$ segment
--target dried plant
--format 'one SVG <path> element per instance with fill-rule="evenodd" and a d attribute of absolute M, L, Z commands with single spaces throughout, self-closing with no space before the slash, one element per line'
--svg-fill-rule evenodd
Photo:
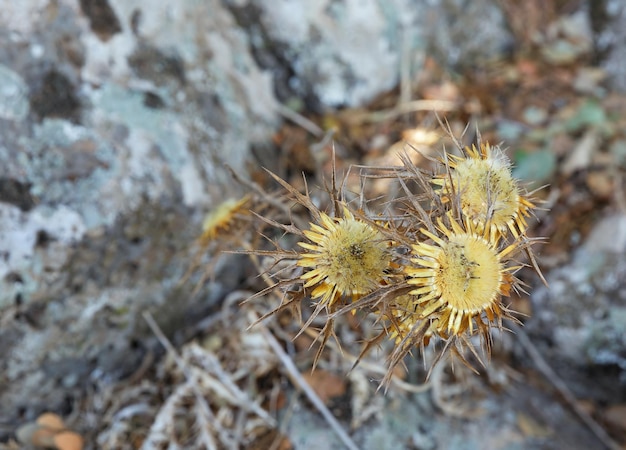
<path fill-rule="evenodd" d="M 365 344 L 361 357 L 388 338 L 394 343 L 388 362 L 388 371 L 380 385 L 388 385 L 395 367 L 414 349 L 423 349 L 434 340 L 440 343 L 438 355 L 433 364 L 450 352 L 470 367 L 468 355 L 485 364 L 474 344 L 474 336 L 478 337 L 483 356 L 489 357 L 492 345 L 491 328 L 503 329 L 503 319 L 517 321 L 503 299 L 513 291 L 521 291 L 524 286 L 515 274 L 524 265 L 517 257 L 523 251 L 529 256 L 530 264 L 541 277 L 531 246 L 538 240 L 526 237 L 527 222 L 536 205 L 512 174 L 510 161 L 499 147 L 480 142 L 477 146 L 459 147 L 460 156 L 444 153 L 441 158 L 433 161 L 436 166 L 434 173 L 427 173 L 415 166 L 407 154 L 401 157 L 402 167 L 372 168 L 361 173 L 364 180 L 377 170 L 397 180 L 405 194 L 385 205 L 385 213 L 368 212 L 370 203 L 361 191 L 359 208 L 355 208 L 346 199 L 344 184 L 337 188 L 334 170 L 331 185 L 328 189 L 330 212 L 321 211 L 312 200 L 308 188 L 302 193 L 276 175 L 271 175 L 287 192 L 293 201 L 306 209 L 311 217 L 308 229 L 260 216 L 265 223 L 295 236 L 299 241 L 295 247 L 283 248 L 274 240 L 275 250 L 253 250 L 249 253 L 275 258 L 275 266 L 265 275 L 275 281 L 252 298 L 261 297 L 276 289 L 282 292 L 283 302 L 260 319 L 273 315 L 289 307 L 295 308 L 300 319 L 302 302 L 309 299 L 314 311 L 301 327 L 305 331 L 323 312 L 325 323 L 320 333 L 321 344 L 314 365 L 329 337 L 334 336 L 333 321 L 342 314 L 360 312 L 372 315 L 381 327 L 381 332 Z"/>

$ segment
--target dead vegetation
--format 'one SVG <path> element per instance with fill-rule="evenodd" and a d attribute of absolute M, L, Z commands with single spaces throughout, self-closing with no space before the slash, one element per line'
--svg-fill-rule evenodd
<path fill-rule="evenodd" d="M 532 53 L 539 44 L 549 48 L 550 32 L 536 43 L 527 26 L 514 21 L 514 30 L 530 51 L 510 61 L 500 61 L 453 82 L 433 60 L 426 60 L 418 81 L 386 94 L 365 109 L 333 112 L 323 117 L 305 117 L 285 108 L 285 123 L 274 139 L 280 160 L 271 168 L 300 204 L 294 207 L 259 163 L 247 175 L 232 174 L 246 195 L 220 212 L 227 215 L 198 233 L 197 258 L 191 261 L 184 283 L 209 283 L 221 251 L 247 251 L 254 273 L 240 289 L 225 296 L 218 314 L 198 320 L 196 338 L 176 349 L 147 312 L 146 321 L 165 350 L 163 354 L 147 354 L 143 365 L 123 383 L 90 391 L 59 430 L 78 430 L 94 448 L 109 449 L 294 449 L 286 429 L 295 408 L 303 403 L 322 417 L 347 448 L 359 448 L 353 437 L 361 427 L 384 416 L 389 400 L 425 392 L 432 401 L 434 414 L 473 420 L 483 414 L 475 404 L 480 399 L 518 383 L 532 383 L 533 375 L 513 367 L 513 341 L 518 338 L 527 360 L 545 380 L 534 384 L 558 391 L 559 399 L 547 392 L 548 402 L 563 403 L 593 434 L 598 442 L 610 449 L 625 441 L 623 405 L 580 404 L 523 332 L 516 328 L 517 337 L 496 335 L 493 356 L 477 376 L 461 365 L 445 360 L 426 375 L 439 354 L 433 346 L 414 345 L 397 355 L 391 368 L 385 363 L 394 351 L 394 340 L 376 340 L 381 328 L 372 311 L 355 315 L 334 313 L 349 311 L 350 303 L 342 305 L 343 309 L 312 307 L 304 294 L 278 290 L 290 287 L 303 270 L 283 261 L 273 264 L 271 242 L 284 249 L 287 258 L 296 241 L 284 231 L 301 237 L 310 220 L 303 212 L 323 209 L 324 199 L 313 193 L 305 199 L 306 182 L 319 187 L 336 171 L 345 174 L 344 187 L 357 203 L 363 191 L 383 205 L 406 193 L 397 178 L 371 176 L 364 187 L 360 167 L 399 167 L 403 163 L 411 168 L 431 169 L 432 158 L 456 146 L 450 136 L 463 136 L 464 143 L 476 142 L 475 130 L 479 129 L 483 140 L 497 143 L 506 138 L 517 176 L 537 186 L 551 185 L 536 193 L 545 209 L 537 212 L 540 221 L 529 220 L 528 237 L 547 236 L 547 240 L 536 247 L 546 271 L 563 262 L 576 246 L 574 236 L 585 236 L 593 224 L 592 213 L 605 209 L 626 210 L 625 189 L 626 96 L 605 91 L 603 73 L 580 58 L 562 64 L 554 54 Z M 520 416 L 518 427 L 522 436 L 538 438 L 553 436 L 555 431 L 532 420 L 532 413 Z M 511 298 L 511 307 L 523 321 L 535 311 L 522 290 Z M 24 444 L 44 444 L 62 450 L 74 448 L 62 443 L 36 440 L 32 434 L 18 436 Z M 517 276 L 528 285 L 537 284 L 538 275 L 526 267 Z M 449 118 L 450 135 L 439 127 L 434 111 Z M 381 379 L 389 382 L 387 397 L 377 390 Z M 286 282 L 275 284 L 270 274 L 286 274 Z M 375 351 L 362 353 L 364 341 L 374 342 Z M 511 17 L 516 17 L 514 2 L 504 2 Z M 409 91 L 416 100 L 403 101 L 399 93 Z M 278 234 L 268 231 L 268 225 L 283 224 Z M 2 445 L 6 449 L 21 448 L 15 442 Z M 534 24 L 542 20 L 531 6 Z M 475 362 L 473 353 L 460 355 Z M 328 329 L 327 312 L 334 320 Z M 341 201 L 331 195 L 331 203 Z"/>

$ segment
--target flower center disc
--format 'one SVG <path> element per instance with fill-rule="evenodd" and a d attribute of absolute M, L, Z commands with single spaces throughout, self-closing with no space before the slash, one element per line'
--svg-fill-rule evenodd
<path fill-rule="evenodd" d="M 329 283 L 336 285 L 343 292 L 351 292 L 355 294 L 362 294 L 368 292 L 375 287 L 383 276 L 384 270 L 387 266 L 389 257 L 386 253 L 386 245 L 382 240 L 382 235 L 367 224 L 354 220 L 345 220 L 338 224 L 335 232 L 326 244 L 327 255 L 325 272 Z"/>
<path fill-rule="evenodd" d="M 476 312 L 488 307 L 498 296 L 502 279 L 502 269 L 497 253 L 483 238 L 473 235 L 456 235 L 451 237 L 444 247 L 439 259 L 440 266 L 439 271 L 435 278 L 435 283 L 440 291 L 442 298 L 446 300 L 451 308 L 457 310 Z"/>

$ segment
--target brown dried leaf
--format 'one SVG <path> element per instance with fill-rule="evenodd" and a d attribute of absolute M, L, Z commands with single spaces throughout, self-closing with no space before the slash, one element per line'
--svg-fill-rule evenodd
<path fill-rule="evenodd" d="M 330 399 L 343 395 L 346 391 L 346 379 L 324 370 L 316 370 L 315 372 L 302 374 L 302 376 L 313 389 L 324 403 L 327 404 Z"/>

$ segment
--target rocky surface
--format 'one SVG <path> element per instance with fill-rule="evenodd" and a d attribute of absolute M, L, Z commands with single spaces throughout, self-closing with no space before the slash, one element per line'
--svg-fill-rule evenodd
<path fill-rule="evenodd" d="M 511 43 L 511 36 L 507 30 L 501 11 L 490 0 L 479 0 L 471 3 L 455 0 L 418 1 L 396 0 L 386 2 L 349 0 L 341 1 L 324 0 L 313 2 L 284 1 L 270 3 L 259 0 L 228 0 L 227 4 L 242 27 L 247 30 L 254 55 L 261 66 L 272 70 L 279 99 L 286 103 L 308 102 L 308 108 L 322 109 L 332 107 L 361 105 L 387 90 L 394 88 L 399 82 L 401 74 L 413 79 L 418 74 L 426 54 L 433 55 L 449 66 L 474 65 L 503 53 Z"/>
<path fill-rule="evenodd" d="M 241 172 L 252 145 L 267 140 L 278 121 L 269 75 L 258 68 L 248 50 L 246 36 L 219 2 L 186 1 L 145 7 L 145 2 L 104 2 L 85 0 L 78 2 L 29 1 L 4 5 L 0 17 L 0 197 L 0 282 L 1 340 L 0 397 L 2 416 L 30 418 L 40 410 L 65 410 L 89 383 L 112 382 L 135 370 L 148 345 L 146 328 L 139 313 L 150 308 L 171 336 L 189 324 L 189 317 L 205 315 L 227 288 L 237 284 L 236 272 L 191 299 L 190 290 L 176 285 L 189 264 L 190 247 L 198 232 L 202 212 L 235 191 L 224 185 L 223 160 Z"/>
<path fill-rule="evenodd" d="M 578 396 L 603 401 L 626 401 L 624 391 L 616 383 L 626 385 L 626 337 L 623 331 L 626 327 L 626 286 L 622 283 L 626 278 L 626 215 L 617 212 L 600 220 L 574 255 L 571 261 L 552 271 L 548 277 L 549 288 L 542 287 L 537 289 L 533 298 L 536 314 L 527 325 L 542 346 L 542 350 L 568 380 Z M 590 372 L 594 374 L 593 390 L 589 388 L 586 380 Z"/>

